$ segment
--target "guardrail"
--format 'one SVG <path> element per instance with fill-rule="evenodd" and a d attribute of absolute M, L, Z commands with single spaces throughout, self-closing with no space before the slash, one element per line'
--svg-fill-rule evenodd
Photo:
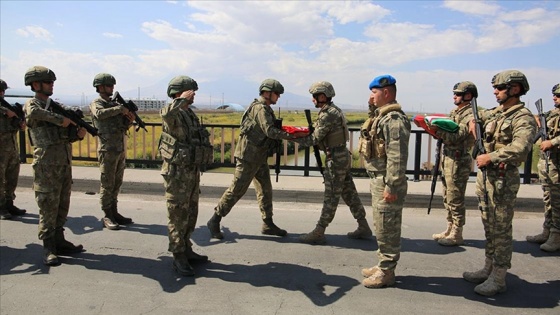
<path fill-rule="evenodd" d="M 158 167 L 162 162 L 157 148 L 162 127 L 161 123 L 146 123 L 147 131 L 134 132 L 132 127 L 124 143 L 127 150 L 126 163 L 134 167 Z M 235 162 L 233 154 L 239 132 L 239 125 L 205 124 L 210 133 L 210 141 L 214 144 L 215 160 L 207 169 L 221 167 L 235 167 Z M 412 175 L 414 181 L 419 181 L 422 177 L 431 175 L 431 170 L 422 168 L 422 159 L 425 155 L 429 163 L 432 152 L 432 137 L 422 130 L 413 130 L 411 136 L 411 146 L 414 150 L 409 150 L 409 156 L 413 156 L 412 161 L 412 168 L 406 170 L 406 174 Z M 309 148 L 301 148 L 298 144 L 284 140 L 281 162 L 281 170 L 301 171 L 304 176 L 309 176 L 311 171 L 319 171 L 318 166 L 311 166 L 311 154 Z M 87 134 L 84 140 L 73 143 L 73 160 L 80 161 L 97 162 L 97 151 L 98 139 Z M 352 167 L 352 172 L 357 176 L 367 176 L 363 166 L 363 160 L 358 156 L 356 144 L 360 128 L 349 128 L 350 136 L 348 147 L 358 161 L 357 166 Z M 20 156 L 21 162 L 25 163 L 32 158 L 32 148 L 27 139 L 24 131 L 19 133 Z M 536 174 L 531 174 L 532 156 L 531 152 L 520 175 L 524 184 L 530 183 L 532 178 L 537 178 Z M 273 169 L 274 158 L 270 157 L 269 163 Z M 472 166 L 471 176 L 476 176 L 475 168 Z M 427 149 L 422 149 L 425 140 Z"/>

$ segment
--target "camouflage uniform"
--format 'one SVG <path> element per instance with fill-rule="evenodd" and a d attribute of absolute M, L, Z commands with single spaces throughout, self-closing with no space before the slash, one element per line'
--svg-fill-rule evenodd
<path fill-rule="evenodd" d="M 71 142 L 79 140 L 70 136 L 69 128 L 60 127 L 63 121 L 63 116 L 52 112 L 49 104 L 51 100 L 44 102 L 36 98 L 26 101 L 25 108 L 27 123 L 32 144 L 34 148 L 32 165 L 34 178 L 33 187 L 40 214 L 38 238 L 42 240 L 53 238 L 56 229 L 62 229 L 67 219 L 70 202 L 72 179 L 71 163 L 72 159 L 72 147 Z"/>
<path fill-rule="evenodd" d="M 20 168 L 20 164 L 17 143 L 17 136 L 20 129 L 14 122 L 14 119 L 6 117 L 7 109 L 1 106 L 0 107 L 0 143 L 2 144 L 0 147 L 0 207 L 3 213 L 9 213 L 7 208 L 8 204 L 13 204 L 13 200 L 16 198 L 15 191 L 17 186 Z"/>
<path fill-rule="evenodd" d="M 348 205 L 353 216 L 356 220 L 364 222 L 371 237 L 371 232 L 365 220 L 365 210 L 359 196 L 350 171 L 352 162 L 352 155 L 345 145 L 349 137 L 348 128 L 346 124 L 346 119 L 341 109 L 331 102 L 329 102 L 320 109 L 317 120 L 315 121 L 313 133 L 309 137 L 295 140 L 304 146 L 318 145 L 320 149 L 326 153 L 326 165 L 324 175 L 324 181 L 325 185 L 324 194 L 324 200 L 320 218 L 316 224 L 322 228 L 322 234 L 324 234 L 324 229 L 333 221 L 340 198 Z M 310 243 L 305 236 L 301 239 L 303 242 Z M 312 231 L 308 237 L 315 238 Z"/>
<path fill-rule="evenodd" d="M 378 246 L 378 268 L 382 270 L 394 270 L 400 257 L 402 212 L 407 191 L 407 178 L 405 174 L 408 158 L 408 146 L 411 128 L 410 120 L 404 113 L 398 103 L 392 102 L 374 110 L 361 128 L 360 151 L 365 160 L 367 172 L 371 179 L 370 188 L 372 196 L 373 219 Z M 382 196 L 385 191 L 397 195 L 396 201 L 388 204 Z"/>
<path fill-rule="evenodd" d="M 123 114 L 123 106 L 111 101 L 107 101 L 98 96 L 90 105 L 91 114 L 94 126 L 99 129 L 98 156 L 101 174 L 100 181 L 100 200 L 101 208 L 105 215 L 113 220 L 118 212 L 117 209 L 118 196 L 123 180 L 125 165 L 126 151 L 124 145 L 124 138 L 131 123 Z"/>
<path fill-rule="evenodd" d="M 163 131 L 160 141 L 160 150 L 163 160 L 161 172 L 166 190 L 165 196 L 167 201 L 169 241 L 168 250 L 175 254 L 190 251 L 192 246 L 190 238 L 195 228 L 198 214 L 200 174 L 201 168 L 212 161 L 213 155 L 212 148 L 209 142 L 209 134 L 207 130 L 201 127 L 198 117 L 190 108 L 184 108 L 187 100 L 183 98 L 175 98 L 169 105 L 163 108 L 160 113 L 163 121 Z"/>
<path fill-rule="evenodd" d="M 229 188 L 224 192 L 215 209 L 215 214 L 221 217 L 226 216 L 237 202 L 246 192 L 252 181 L 254 185 L 260 210 L 263 220 L 272 222 L 273 211 L 272 196 L 272 187 L 269 166 L 267 161 L 269 154 L 278 144 L 278 140 L 293 138 L 290 134 L 274 126 L 275 117 L 273 109 L 268 105 L 266 105 L 264 98 L 260 97 L 259 99 L 255 99 L 243 115 L 239 140 L 235 149 L 236 167 L 233 180 Z"/>

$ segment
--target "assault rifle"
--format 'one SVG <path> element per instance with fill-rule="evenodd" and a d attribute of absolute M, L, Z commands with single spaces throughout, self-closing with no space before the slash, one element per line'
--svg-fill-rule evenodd
<path fill-rule="evenodd" d="M 53 112 L 61 115 L 69 119 L 73 122 L 80 127 L 85 128 L 88 133 L 93 136 L 98 136 L 98 129 L 94 127 L 87 122 L 83 120 L 84 116 L 82 111 L 78 110 L 74 111 L 74 110 L 64 108 L 62 105 L 51 99 L 49 107 L 53 109 Z"/>
<path fill-rule="evenodd" d="M 121 105 L 128 109 L 128 110 L 134 114 L 136 124 L 137 124 L 136 132 L 138 132 L 140 128 L 144 129 L 147 133 L 146 125 L 141 118 L 137 115 L 138 108 L 136 104 L 130 100 L 127 102 L 125 101 L 118 91 L 114 94 L 112 101 L 116 102 Z"/>
<path fill-rule="evenodd" d="M 280 167 L 282 150 L 282 140 L 277 140 L 276 147 L 276 155 L 275 166 L 276 182 L 278 182 L 278 179 L 280 171 Z M 283 118 L 278 118 L 274 120 L 274 126 L 279 129 L 282 130 L 282 119 Z M 280 117 L 280 107 L 279 109 L 278 116 Z"/>
<path fill-rule="evenodd" d="M 546 119 L 545 115 L 543 111 L 542 98 L 535 102 L 535 103 L 538 113 L 540 126 L 533 142 L 534 143 L 541 139 L 541 141 L 543 141 L 547 140 L 547 126 Z M 546 165 L 546 173 L 549 173 L 549 166 L 550 150 L 546 151 L 544 154 Z"/>
<path fill-rule="evenodd" d="M 473 98 L 471 102 L 471 106 L 475 123 L 475 136 L 476 136 L 472 154 L 472 158 L 475 159 L 479 155 L 485 154 L 487 153 L 484 147 L 483 140 L 483 134 L 484 136 L 483 127 L 483 123 L 479 116 L 478 111 L 476 98 Z M 487 176 L 486 167 L 478 168 L 482 171 L 483 181 L 483 185 L 484 201 L 487 207 L 488 205 L 488 193 L 486 184 Z"/>
<path fill-rule="evenodd" d="M 324 176 L 322 161 L 320 154 L 320 150 L 318 146 L 319 145 L 313 145 L 313 150 L 317 165 L 322 176 Z M 309 109 L 305 109 L 304 111 L 308 124 L 308 126 L 310 134 L 314 133 L 314 129 L 313 124 L 311 118 L 311 113 Z"/>
<path fill-rule="evenodd" d="M 13 106 L 7 102 L 4 98 L 1 99 L 1 106 L 9 110 L 14 112 L 17 116 L 12 117 L 11 124 L 15 127 L 20 128 L 21 123 L 25 121 L 25 115 L 23 111 L 23 105 L 16 103 Z"/>
<path fill-rule="evenodd" d="M 428 215 L 430 214 L 431 208 L 437 182 L 438 176 L 440 171 L 439 168 L 440 168 L 441 152 L 443 140 L 442 139 L 438 139 L 436 145 L 436 150 L 435 163 L 432 170 L 431 194 L 429 202 L 428 211 Z"/>

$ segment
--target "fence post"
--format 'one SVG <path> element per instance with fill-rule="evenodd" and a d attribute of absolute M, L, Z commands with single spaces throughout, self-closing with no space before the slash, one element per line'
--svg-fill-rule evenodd
<path fill-rule="evenodd" d="M 414 169 L 414 182 L 418 182 L 420 179 L 420 166 L 422 141 L 421 136 L 422 138 L 422 133 L 420 132 L 415 132 L 415 148 Z"/>
<path fill-rule="evenodd" d="M 25 134 L 26 134 L 24 130 L 20 130 L 19 133 L 19 150 L 20 162 L 24 164 L 26 163 L 26 139 Z"/>
<path fill-rule="evenodd" d="M 525 162 L 524 167 L 523 180 L 523 184 L 529 184 L 531 183 L 532 163 L 532 158 L 533 150 L 531 149 L 528 155 L 528 157 L 526 161 Z"/>

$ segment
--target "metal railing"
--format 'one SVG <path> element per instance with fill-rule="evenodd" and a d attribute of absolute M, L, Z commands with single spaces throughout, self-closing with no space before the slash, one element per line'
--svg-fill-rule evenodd
<path fill-rule="evenodd" d="M 127 151 L 126 163 L 135 167 L 158 167 L 162 162 L 157 148 L 162 128 L 161 123 L 146 123 L 147 133 L 142 130 L 136 133 L 132 127 L 125 141 L 125 147 Z M 239 125 L 205 124 L 210 133 L 210 141 L 214 146 L 215 157 L 214 162 L 208 169 L 223 167 L 235 167 L 234 153 L 239 131 Z M 431 175 L 431 170 L 421 168 L 423 155 L 429 163 L 432 152 L 432 138 L 424 130 L 413 130 L 411 136 L 411 146 L 413 150 L 409 150 L 409 156 L 413 156 L 412 161 L 412 168 L 406 170 L 406 174 L 413 176 L 413 181 L 419 181 L 422 177 Z M 311 166 L 311 154 L 309 148 L 302 148 L 296 143 L 290 143 L 284 139 L 280 170 L 301 171 L 303 176 L 309 176 L 311 171 L 319 171 L 318 166 Z M 84 140 L 73 143 L 73 160 L 82 161 L 97 162 L 97 151 L 98 139 L 87 134 Z M 363 159 L 358 156 L 356 145 L 360 128 L 349 128 L 350 136 L 348 148 L 359 162 L 353 164 L 352 172 L 357 176 L 366 176 Z M 32 158 L 32 148 L 26 137 L 25 132 L 20 132 L 19 139 L 21 163 L 25 163 Z M 532 156 L 531 152 L 520 175 L 524 184 L 530 183 L 532 178 L 538 177 L 531 172 Z M 269 163 L 273 169 L 274 158 L 270 157 Z M 471 176 L 477 176 L 473 166 Z M 422 149 L 425 140 L 427 149 Z"/>

